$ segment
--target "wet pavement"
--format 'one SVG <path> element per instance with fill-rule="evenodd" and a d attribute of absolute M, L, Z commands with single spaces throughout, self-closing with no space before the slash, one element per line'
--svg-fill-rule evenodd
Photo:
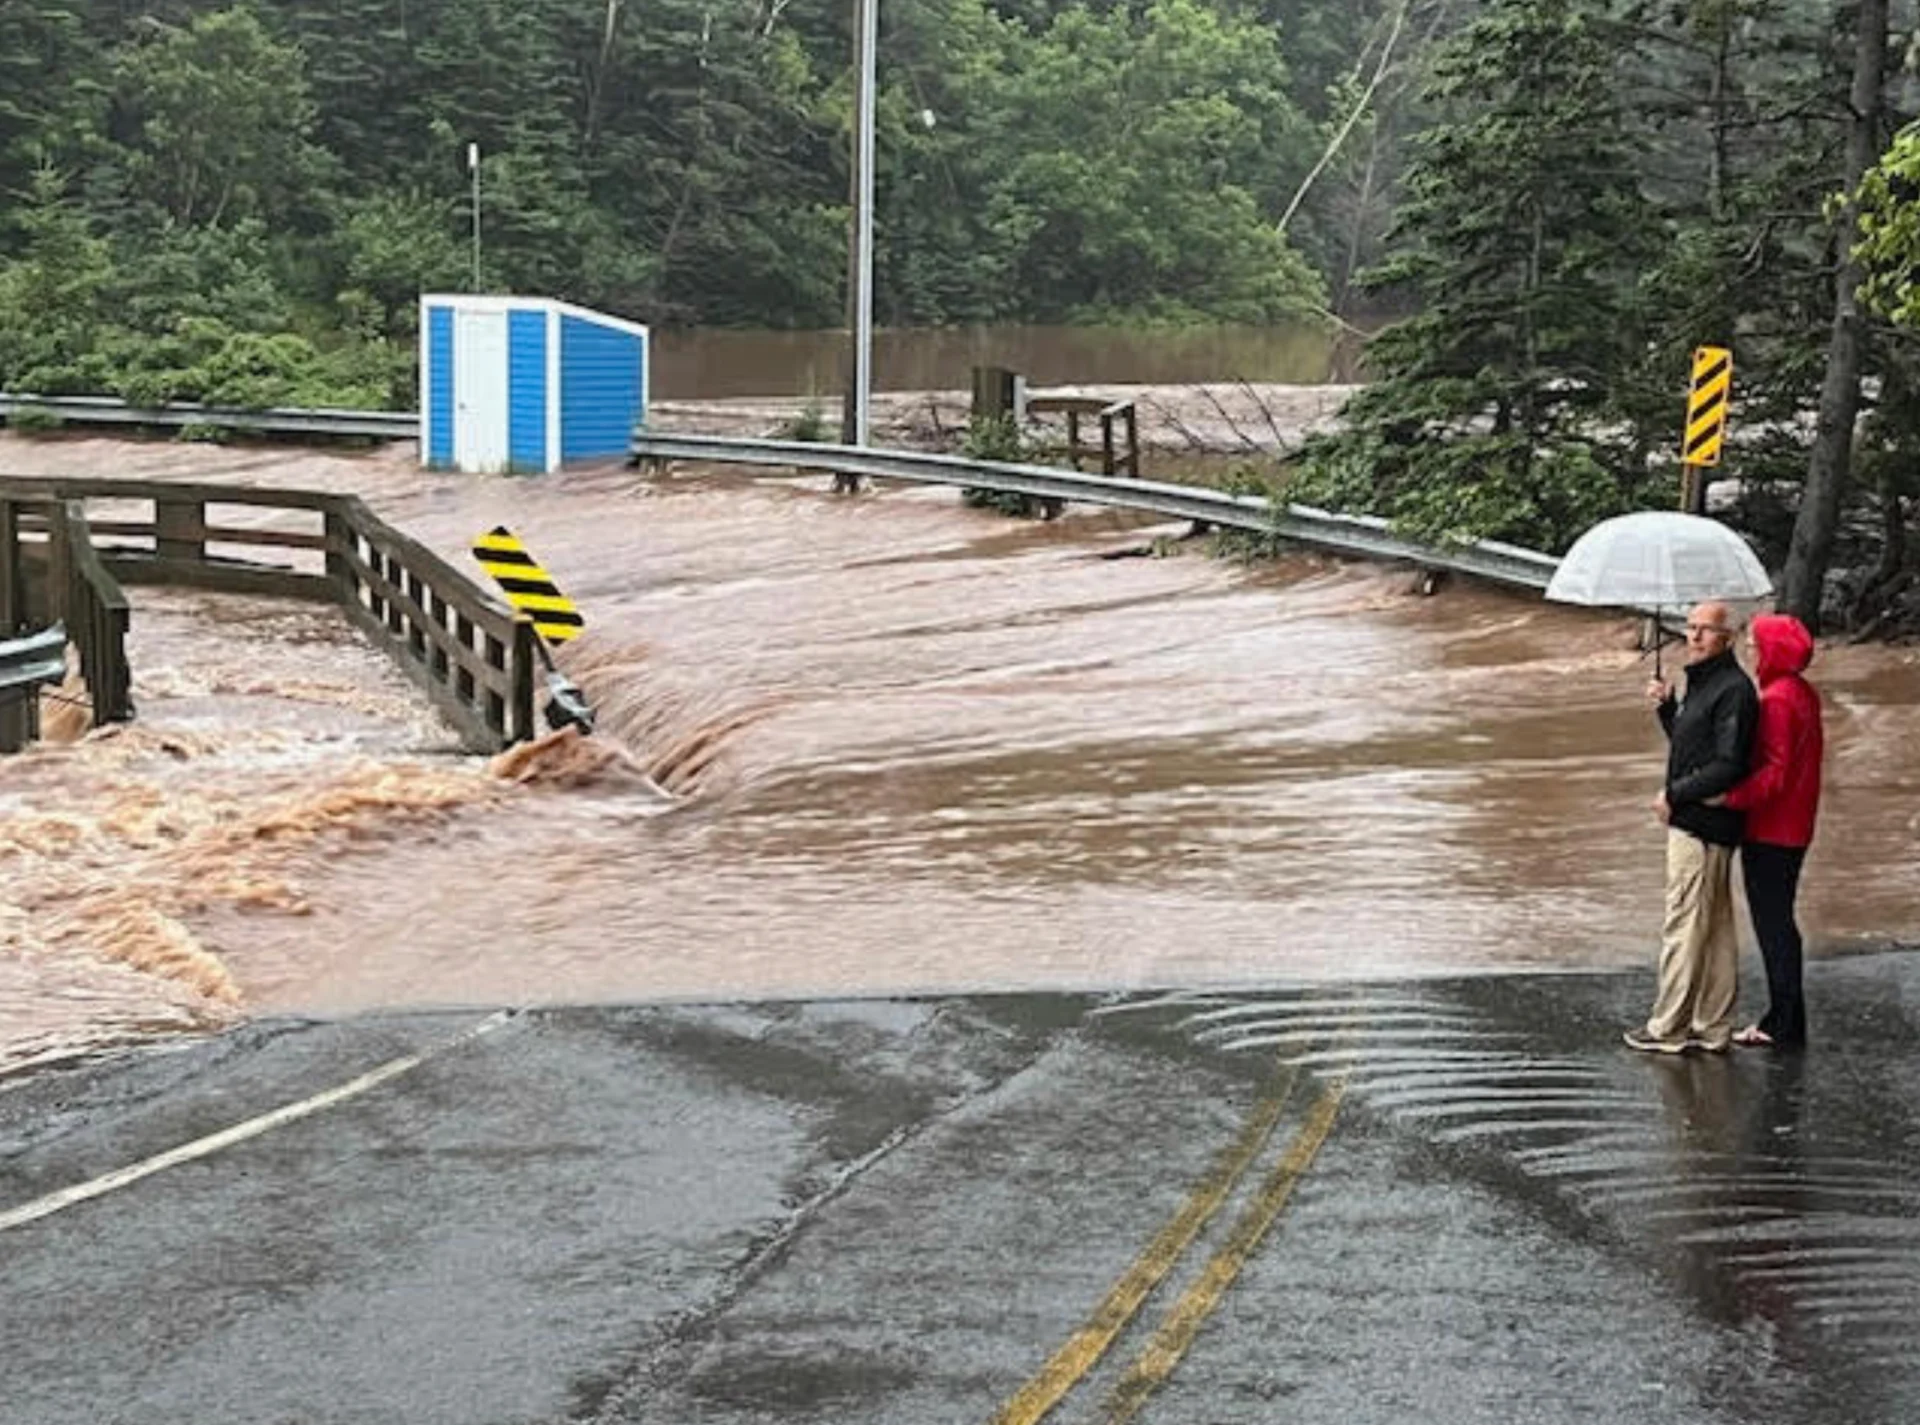
<path fill-rule="evenodd" d="M 1283 986 L 1263 991 L 440 1012 L 250 1023 L 209 1039 L 124 1052 L 15 1080 L 0 1093 L 0 1420 L 8 1422 L 646 1422 L 1399 1421 L 1905 1421 L 1920 1417 L 1920 955 L 1892 953 L 1823 960 L 1811 970 L 1817 1045 L 1804 1056 L 1641 1058 L 1617 1045 L 1652 987 L 1649 971 Z"/>

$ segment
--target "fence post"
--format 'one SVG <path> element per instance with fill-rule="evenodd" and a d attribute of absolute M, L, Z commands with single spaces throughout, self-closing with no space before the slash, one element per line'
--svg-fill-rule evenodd
<path fill-rule="evenodd" d="M 974 366 L 972 370 L 972 389 L 971 414 L 975 418 L 989 420 L 1006 416 L 1017 422 L 1022 416 L 1020 396 L 1021 377 L 1013 371 L 995 366 Z"/>
<path fill-rule="evenodd" d="M 155 552 L 158 559 L 179 559 L 197 564 L 205 562 L 206 504 L 202 501 L 155 498 Z"/>
<path fill-rule="evenodd" d="M 357 601 L 357 591 L 346 555 L 350 537 L 348 522 L 338 509 L 329 508 L 323 514 L 323 530 L 326 543 L 324 554 L 325 573 L 336 589 L 336 595 L 342 602 Z"/>
<path fill-rule="evenodd" d="M 103 607 L 101 611 L 103 648 L 101 685 L 93 689 L 95 724 L 129 721 L 133 715 L 131 692 L 131 670 L 126 650 L 130 624 L 130 613 L 125 603 L 112 607 Z"/>
<path fill-rule="evenodd" d="M 73 554 L 64 503 L 55 501 L 46 506 L 48 564 L 45 588 L 45 604 L 49 623 L 68 618 L 72 598 Z"/>

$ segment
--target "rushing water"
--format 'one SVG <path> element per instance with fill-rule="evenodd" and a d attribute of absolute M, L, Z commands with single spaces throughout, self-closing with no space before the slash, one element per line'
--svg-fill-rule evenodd
<path fill-rule="evenodd" d="M 888 391 L 968 390 L 973 365 L 995 365 L 1021 373 L 1035 386 L 1129 383 L 1181 384 L 1207 382 L 1306 383 L 1351 379 L 1356 351 L 1322 326 L 1305 322 L 1287 325 L 1111 328 L 1001 325 L 926 329 L 877 329 L 872 348 L 874 389 Z M 850 348 L 846 331 L 775 331 L 699 328 L 657 331 L 653 336 L 652 395 L 667 400 L 759 396 L 819 396 L 829 401 L 845 388 Z"/>
<path fill-rule="evenodd" d="M 487 760 L 460 755 L 408 685 L 329 609 L 179 592 L 136 592 L 134 723 L 0 763 L 0 1071 L 88 1047 L 271 1013 L 348 1011 L 378 1006 L 1214 984 L 1539 967 L 1649 966 L 1657 928 L 1663 835 L 1649 814 L 1662 748 L 1638 697 L 1646 673 L 1625 621 L 1466 586 L 1419 598 L 1394 571 L 1305 557 L 1250 569 L 1200 556 L 1132 557 L 1157 532 L 1133 517 L 1084 510 L 1042 526 L 964 509 L 950 490 L 828 496 L 824 481 L 601 469 L 534 481 L 422 474 L 403 450 L 356 456 L 70 441 L 1 441 L 0 470 L 226 480 L 358 491 L 395 523 L 453 555 L 496 521 L 515 528 L 588 612 L 589 634 L 561 655 L 601 711 L 601 732 Z M 1912 935 L 1920 893 L 1920 656 L 1910 649 L 1837 647 L 1815 665 L 1830 716 L 1830 804 L 1804 897 L 1816 955 Z"/>

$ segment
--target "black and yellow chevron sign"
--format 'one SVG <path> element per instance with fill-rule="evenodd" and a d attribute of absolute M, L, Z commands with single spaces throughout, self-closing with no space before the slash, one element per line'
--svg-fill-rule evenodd
<path fill-rule="evenodd" d="M 1714 465 L 1719 462 L 1727 417 L 1731 379 L 1731 353 L 1726 347 L 1702 346 L 1693 352 L 1691 381 L 1683 446 L 1683 462 L 1692 465 Z"/>
<path fill-rule="evenodd" d="M 476 538 L 471 550 L 478 562 L 503 590 L 511 604 L 531 617 L 538 633 L 550 643 L 563 643 L 578 636 L 585 623 L 576 605 L 561 592 L 549 574 L 536 561 L 519 538 L 502 525 Z"/>

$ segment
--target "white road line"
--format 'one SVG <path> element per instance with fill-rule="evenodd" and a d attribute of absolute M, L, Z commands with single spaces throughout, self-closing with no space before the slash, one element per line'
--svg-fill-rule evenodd
<path fill-rule="evenodd" d="M 89 1181 L 60 1190 L 0 1213 L 0 1232 L 12 1229 L 129 1185 L 152 1174 L 216 1152 L 352 1098 L 412 1070 L 428 1060 L 499 1028 L 515 1017 L 517 1010 L 500 1011 L 441 1044 L 391 1061 L 359 1077 L 304 1100 L 280 1108 Z"/>

